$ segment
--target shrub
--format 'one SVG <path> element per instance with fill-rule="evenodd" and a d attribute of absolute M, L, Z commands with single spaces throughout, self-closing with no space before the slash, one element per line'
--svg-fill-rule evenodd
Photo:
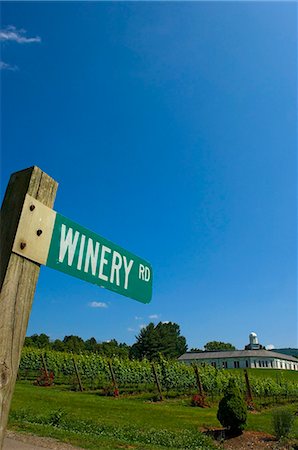
<path fill-rule="evenodd" d="M 191 400 L 191 406 L 198 407 L 204 407 L 206 402 L 204 396 L 200 394 L 194 394 Z"/>
<path fill-rule="evenodd" d="M 237 386 L 234 379 L 230 379 L 228 386 L 225 392 L 224 396 L 219 403 L 217 417 L 221 424 L 229 430 L 232 434 L 236 434 L 241 433 L 246 423 L 247 417 L 247 407 L 238 387 Z"/>
<path fill-rule="evenodd" d="M 288 437 L 292 429 L 294 420 L 294 415 L 288 409 L 284 408 L 280 408 L 273 411 L 272 418 L 272 424 L 274 432 L 276 438 L 280 440 L 280 439 Z"/>
<path fill-rule="evenodd" d="M 47 419 L 47 423 L 49 423 L 51 425 L 56 427 L 60 425 L 63 419 L 66 415 L 67 413 L 61 408 L 58 409 L 50 413 L 49 417 Z"/>

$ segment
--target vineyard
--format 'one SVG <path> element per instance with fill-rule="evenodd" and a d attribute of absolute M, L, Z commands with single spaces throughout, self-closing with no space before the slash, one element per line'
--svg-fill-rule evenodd
<path fill-rule="evenodd" d="M 73 389 L 77 389 L 80 383 L 84 390 L 90 389 L 95 390 L 101 389 L 107 394 L 111 393 L 116 388 L 121 392 L 129 393 L 140 392 L 154 392 L 157 380 L 160 385 L 160 389 L 166 394 L 173 393 L 177 395 L 196 393 L 197 389 L 197 382 L 194 367 L 174 361 L 169 361 L 162 359 L 154 364 L 154 371 L 152 364 L 146 360 L 140 361 L 116 358 L 110 359 L 94 353 L 84 354 L 74 356 L 67 352 L 46 351 L 30 348 L 24 348 L 22 354 L 18 375 L 19 379 L 27 379 L 32 380 L 37 379 L 40 372 L 46 372 L 49 377 L 51 376 L 54 383 L 68 386 Z M 292 400 L 298 400 L 298 377 L 287 378 L 284 373 L 279 373 L 274 376 L 255 376 L 251 371 L 249 375 L 251 392 L 254 398 L 270 398 Z M 235 378 L 242 392 L 246 392 L 246 385 L 243 371 L 234 371 L 218 370 L 211 366 L 199 366 L 199 375 L 204 393 L 213 400 L 221 396 L 231 377 Z"/>

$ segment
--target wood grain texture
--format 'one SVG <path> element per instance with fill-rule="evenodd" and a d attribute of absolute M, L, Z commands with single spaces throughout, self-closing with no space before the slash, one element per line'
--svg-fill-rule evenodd
<path fill-rule="evenodd" d="M 40 268 L 39 265 L 11 252 L 25 196 L 27 193 L 52 209 L 54 202 L 58 185 L 59 184 L 36 166 L 16 173 L 11 176 L 1 208 L 1 242 L 0 281 L 1 290 L 0 297 L 0 450 L 2 447 L 12 396 L 14 389 L 21 354 Z"/>

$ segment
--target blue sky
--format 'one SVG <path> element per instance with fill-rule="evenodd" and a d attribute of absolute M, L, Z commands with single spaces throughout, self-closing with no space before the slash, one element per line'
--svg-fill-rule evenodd
<path fill-rule="evenodd" d="M 103 341 L 113 338 L 132 344 L 141 327 L 152 321 L 177 321 L 190 347 L 201 347 L 210 340 L 229 341 L 241 349 L 247 343 L 249 331 L 257 331 L 261 344 L 279 347 L 297 346 L 297 223 L 296 219 L 297 145 L 297 4 L 288 2 L 200 2 L 42 3 L 2 3 L 2 50 L 1 55 L 2 117 L 1 198 L 11 173 L 36 164 L 59 182 L 55 210 L 151 262 L 154 270 L 153 300 L 149 305 L 142 304 L 42 266 L 27 334 L 46 332 L 52 339 L 74 334 Z"/>

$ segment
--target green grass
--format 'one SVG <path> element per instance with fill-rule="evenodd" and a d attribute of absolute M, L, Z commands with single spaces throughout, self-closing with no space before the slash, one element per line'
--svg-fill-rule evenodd
<path fill-rule="evenodd" d="M 93 392 L 69 392 L 57 387 L 49 388 L 43 388 L 35 386 L 27 382 L 17 382 L 14 394 L 10 417 L 9 428 L 51 437 L 70 442 L 81 447 L 99 450 L 104 449 L 132 448 L 136 450 L 183 449 L 203 449 L 214 448 L 202 436 L 198 431 L 202 427 L 219 427 L 220 425 L 216 418 L 217 406 L 204 409 L 190 407 L 190 398 L 165 400 L 164 402 L 154 403 L 150 401 L 150 394 L 117 398 L 103 397 Z M 260 413 L 248 415 L 248 429 L 271 433 L 271 410 L 268 409 Z M 289 406 L 294 410 L 298 410 L 298 402 Z M 298 431 L 295 437 L 298 439 Z"/>
<path fill-rule="evenodd" d="M 274 381 L 279 380 L 283 380 L 293 382 L 297 382 L 298 384 L 298 373 L 297 371 L 278 369 L 252 368 L 254 369 L 247 369 L 249 378 L 270 378 L 274 380 Z M 242 376 L 243 374 L 243 369 L 228 369 L 229 372 L 233 374 L 237 373 L 241 373 Z"/>

